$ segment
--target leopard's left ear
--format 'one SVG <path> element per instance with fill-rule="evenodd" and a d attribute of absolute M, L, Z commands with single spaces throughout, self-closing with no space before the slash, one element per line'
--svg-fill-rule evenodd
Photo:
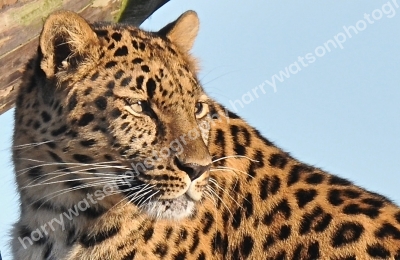
<path fill-rule="evenodd" d="M 183 51 L 188 52 L 190 51 L 193 45 L 199 30 L 199 20 L 196 12 L 192 11 L 187 11 L 181 15 L 178 19 L 171 23 L 167 25 L 158 32 L 161 35 L 166 37 L 172 42 L 182 49 Z"/>
<path fill-rule="evenodd" d="M 96 60 L 98 53 L 97 49 L 99 42 L 97 36 L 88 23 L 81 17 L 77 14 L 69 11 L 58 11 L 51 14 L 46 20 L 40 36 L 40 50 L 42 55 L 41 66 L 47 77 L 51 77 L 66 66 L 76 66 L 78 63 L 88 59 Z"/>

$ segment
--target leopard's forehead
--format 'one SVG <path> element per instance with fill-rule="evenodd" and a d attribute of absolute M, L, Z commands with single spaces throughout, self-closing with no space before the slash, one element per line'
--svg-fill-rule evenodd
<path fill-rule="evenodd" d="M 86 77 L 92 82 L 107 89 L 105 93 L 106 96 L 112 94 L 120 97 L 132 99 L 146 99 L 159 104 L 160 108 L 168 109 L 168 104 L 175 106 L 184 105 L 184 101 L 193 101 L 199 97 L 203 92 L 202 88 L 196 76 L 196 72 L 195 63 L 191 57 L 182 51 L 165 37 L 160 36 L 155 33 L 147 32 L 132 26 L 126 25 L 101 25 L 94 25 L 94 30 L 100 40 L 101 48 L 101 55 L 97 65 Z M 178 100 L 173 98 L 179 96 Z"/>

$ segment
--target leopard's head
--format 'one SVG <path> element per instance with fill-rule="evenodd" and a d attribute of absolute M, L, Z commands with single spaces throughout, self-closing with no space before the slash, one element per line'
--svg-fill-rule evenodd
<path fill-rule="evenodd" d="M 16 127 L 16 146 L 34 142 L 41 143 L 39 152 L 30 154 L 30 164 L 23 164 L 21 151 L 14 152 L 14 159 L 27 168 L 31 164 L 35 170 L 18 177 L 19 185 L 38 184 L 36 188 L 44 188 L 46 193 L 55 193 L 51 200 L 60 200 L 74 193 L 104 190 L 104 185 L 109 185 L 109 196 L 115 202 L 133 203 L 146 213 L 155 217 L 177 219 L 189 216 L 202 197 L 208 182 L 211 159 L 207 146 L 209 134 L 209 100 L 196 77 L 196 63 L 189 53 L 198 31 L 199 21 L 195 12 L 189 11 L 159 31 L 152 33 L 125 24 L 89 24 L 76 13 L 61 11 L 48 16 L 41 34 L 38 57 L 31 65 L 33 71 L 29 75 L 31 83 L 19 94 L 16 117 L 19 122 Z M 44 162 L 34 166 L 32 160 Z M 56 191 L 69 191 L 62 194 Z"/>

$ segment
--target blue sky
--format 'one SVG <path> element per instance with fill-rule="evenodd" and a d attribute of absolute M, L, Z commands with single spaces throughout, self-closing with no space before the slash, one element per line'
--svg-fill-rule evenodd
<path fill-rule="evenodd" d="M 348 179 L 368 189 L 386 195 L 400 205 L 400 171 L 400 104 L 400 42 L 400 9 L 395 1 L 312 1 L 292 2 L 256 0 L 239 3 L 233 1 L 173 0 L 144 23 L 143 28 L 156 30 L 177 17 L 184 11 L 191 9 L 197 12 L 201 21 L 200 32 L 192 53 L 199 58 L 202 70 L 199 76 L 207 93 L 237 113 L 262 132 L 266 137 L 298 159 Z M 14 186 L 10 155 L 12 124 L 12 111 L 0 116 L 0 167 L 2 171 L 2 195 L 0 199 L 0 248 L 4 259 L 9 259 L 6 246 L 7 233 L 18 214 L 18 201 Z"/>

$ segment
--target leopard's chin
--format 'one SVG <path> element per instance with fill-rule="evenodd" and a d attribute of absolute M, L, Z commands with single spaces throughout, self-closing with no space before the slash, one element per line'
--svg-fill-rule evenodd
<path fill-rule="evenodd" d="M 174 199 L 166 199 L 162 200 L 162 199 L 151 201 L 142 206 L 141 210 L 146 213 L 150 216 L 156 219 L 180 220 L 187 217 L 191 216 L 194 210 L 196 202 L 187 195 L 184 194 Z"/>

